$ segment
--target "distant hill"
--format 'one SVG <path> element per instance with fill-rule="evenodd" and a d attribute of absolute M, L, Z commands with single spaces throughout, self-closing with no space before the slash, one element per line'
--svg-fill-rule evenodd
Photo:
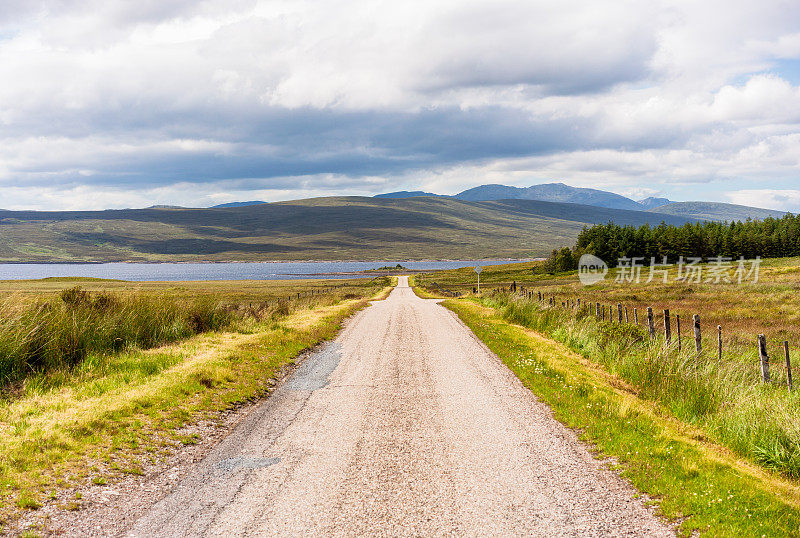
<path fill-rule="evenodd" d="M 468 189 L 451 197 L 457 199 L 467 201 L 530 200 L 588 205 L 592 206 L 633 211 L 649 211 L 683 217 L 690 220 L 713 220 L 717 221 L 755 219 L 780 216 L 785 212 L 737 205 L 712 202 L 674 202 L 664 197 L 649 197 L 638 201 L 610 192 L 596 189 L 571 187 L 563 183 L 549 183 L 526 187 L 518 187 L 495 184 L 488 184 Z M 409 198 L 431 196 L 444 196 L 422 191 L 401 191 L 377 195 L 374 198 Z"/>
<path fill-rule="evenodd" d="M 638 201 L 639 204 L 646 209 L 651 209 L 673 203 L 672 201 L 666 198 L 649 197 Z"/>
<path fill-rule="evenodd" d="M 268 202 L 260 201 L 242 201 L 240 202 L 231 202 L 212 206 L 212 208 L 222 208 L 243 207 L 264 204 Z"/>
<path fill-rule="evenodd" d="M 418 197 L 435 196 L 441 196 L 436 194 L 422 191 L 399 191 L 395 192 L 387 193 L 375 195 L 374 198 L 392 198 L 397 199 Z"/>
<path fill-rule="evenodd" d="M 520 199 L 582 204 L 602 207 L 640 211 L 644 209 L 642 205 L 632 199 L 610 192 L 595 189 L 571 187 L 562 183 L 550 183 L 537 185 L 525 188 L 507 186 L 494 184 L 490 185 L 484 185 L 466 190 L 454 196 L 458 199 L 472 201 L 482 201 L 508 199 Z"/>
<path fill-rule="evenodd" d="M 734 221 L 750 219 L 763 219 L 769 217 L 782 217 L 786 212 L 718 202 L 675 202 L 653 208 L 649 211 L 683 217 L 689 219 L 721 221 Z"/>
<path fill-rule="evenodd" d="M 224 208 L 162 210 L 158 209 L 58 212 L 12 211 L 0 214 L 0 261 L 17 262 L 158 261 L 379 260 L 518 258 L 546 256 L 553 248 L 573 245 L 578 233 L 585 225 L 613 221 L 622 224 L 657 224 L 663 220 L 675 224 L 685 223 L 687 218 L 650 212 L 622 210 L 582 205 L 525 200 L 472 202 L 445 197 L 417 197 L 401 199 L 354 197 L 333 197 Z"/>

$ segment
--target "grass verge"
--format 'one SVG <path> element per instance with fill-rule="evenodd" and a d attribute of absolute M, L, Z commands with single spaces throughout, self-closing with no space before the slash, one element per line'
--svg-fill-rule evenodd
<path fill-rule="evenodd" d="M 264 395 L 285 366 L 292 364 L 299 354 L 336 334 L 345 318 L 368 303 L 368 297 L 355 297 L 330 304 L 303 304 L 280 317 L 239 323 L 225 332 L 208 332 L 171 345 L 147 350 L 132 349 L 116 354 L 91 354 L 76 367 L 54 381 L 51 376 L 43 383 L 26 383 L 25 394 L 0 401 L 0 530 L 14 524 L 23 510 L 35 510 L 58 496 L 54 492 L 72 491 L 78 499 L 80 488 L 89 484 L 104 485 L 123 475 L 140 474 L 142 465 L 163 461 L 177 446 L 197 442 L 177 432 L 184 425 Z M 80 501 L 63 506 L 64 510 L 80 509 Z M 390 288 L 377 288 L 380 292 L 371 299 L 383 298 Z"/>
<path fill-rule="evenodd" d="M 502 319 L 500 311 L 479 304 L 473 299 L 444 302 L 520 379 L 524 384 L 549 405 L 558 420 L 579 431 L 583 440 L 593 443 L 601 455 L 613 457 L 622 475 L 657 502 L 660 514 L 676 523 L 680 534 L 689 535 L 695 532 L 716 536 L 781 536 L 800 535 L 800 488 L 793 482 L 763 469 L 738 457 L 731 451 L 708 440 L 700 428 L 679 420 L 658 403 L 639 398 L 635 387 L 560 343 L 543 337 L 538 333 Z"/>

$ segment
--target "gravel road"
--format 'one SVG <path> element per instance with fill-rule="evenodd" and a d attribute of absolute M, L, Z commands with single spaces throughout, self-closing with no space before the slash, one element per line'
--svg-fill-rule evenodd
<path fill-rule="evenodd" d="M 454 315 L 434 301 L 417 298 L 403 276 L 391 296 L 358 313 L 336 340 L 306 360 L 294 374 L 210 453 L 171 492 L 138 518 L 128 530 L 128 536 L 288 536 L 367 535 L 439 536 L 445 535 L 502 536 L 674 536 L 638 499 L 630 485 L 595 460 L 570 430 L 566 429 Z"/>

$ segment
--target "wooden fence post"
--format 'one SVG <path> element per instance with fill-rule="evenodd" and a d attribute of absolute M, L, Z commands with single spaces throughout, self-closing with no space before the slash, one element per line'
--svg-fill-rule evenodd
<path fill-rule="evenodd" d="M 699 315 L 695 314 L 693 317 L 693 323 L 695 340 L 695 344 L 697 355 L 701 354 L 702 350 L 701 330 L 699 318 Z"/>
<path fill-rule="evenodd" d="M 618 323 L 622 324 L 623 322 L 623 308 L 621 303 L 618 303 L 617 307 L 618 313 Z"/>
<path fill-rule="evenodd" d="M 723 349 L 722 333 L 722 329 L 721 325 L 718 325 L 718 360 L 722 361 Z"/>
<path fill-rule="evenodd" d="M 680 315 L 676 314 L 676 329 L 677 335 L 678 351 L 681 351 L 682 347 L 681 330 L 680 319 Z"/>
<path fill-rule="evenodd" d="M 602 320 L 605 321 L 606 313 L 605 306 L 603 306 L 602 309 Z"/>
<path fill-rule="evenodd" d="M 762 379 L 764 383 L 768 383 L 770 381 L 769 366 L 769 359 L 767 351 L 766 340 L 765 335 L 761 334 L 758 337 L 758 350 L 759 354 L 760 364 Z"/>
<path fill-rule="evenodd" d="M 540 303 L 542 300 L 542 295 L 541 291 L 538 291 L 538 295 Z"/>
<path fill-rule="evenodd" d="M 668 309 L 664 309 L 663 313 L 664 317 L 665 341 L 668 346 L 671 342 L 671 326 L 670 313 Z"/>
<path fill-rule="evenodd" d="M 602 318 L 601 317 L 601 306 L 599 302 L 597 303 L 596 304 L 595 313 L 598 319 Z"/>
<path fill-rule="evenodd" d="M 634 309 L 634 319 L 635 323 L 637 326 L 639 325 L 638 310 L 635 306 Z"/>
<path fill-rule="evenodd" d="M 613 324 L 614 318 L 614 309 L 613 305 L 609 305 L 609 322 L 612 322 Z"/>
<path fill-rule="evenodd" d="M 793 390 L 793 386 L 791 366 L 789 350 L 789 345 L 788 341 L 784 341 L 785 358 L 787 374 L 787 381 L 788 389 L 790 392 Z"/>
<path fill-rule="evenodd" d="M 655 329 L 654 325 L 653 312 L 652 307 L 647 307 L 647 321 L 649 334 L 652 339 L 655 335 Z"/>
<path fill-rule="evenodd" d="M 629 317 L 628 308 L 626 305 L 625 310 L 625 322 L 628 323 L 629 323 Z"/>

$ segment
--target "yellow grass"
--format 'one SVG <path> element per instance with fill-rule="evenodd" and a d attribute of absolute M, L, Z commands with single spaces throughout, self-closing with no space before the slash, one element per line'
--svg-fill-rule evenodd
<path fill-rule="evenodd" d="M 330 304 L 322 299 L 319 306 L 301 300 L 289 314 L 274 320 L 244 320 L 228 331 L 201 334 L 184 341 L 149 350 L 133 350 L 115 355 L 91 356 L 76 370 L 62 374 L 59 383 L 26 383 L 19 395 L 0 400 L 0 529 L 15 520 L 21 509 L 47 502 L 47 493 L 55 489 L 77 491 L 91 481 L 112 481 L 125 469 L 138 468 L 143 462 L 165 457 L 176 438 L 176 430 L 186 424 L 236 403 L 267 393 L 274 378 L 302 351 L 335 334 L 343 319 L 367 303 L 369 290 L 374 300 L 389 290 L 345 282 L 354 298 Z M 288 296 L 297 292 L 297 283 L 251 283 L 246 289 L 237 289 L 228 283 L 210 284 L 216 293 L 227 290 L 228 298 L 267 291 Z M 55 293 L 58 289 L 49 285 L 28 286 L 24 293 Z M 147 289 L 162 288 L 163 284 L 146 283 Z"/>

